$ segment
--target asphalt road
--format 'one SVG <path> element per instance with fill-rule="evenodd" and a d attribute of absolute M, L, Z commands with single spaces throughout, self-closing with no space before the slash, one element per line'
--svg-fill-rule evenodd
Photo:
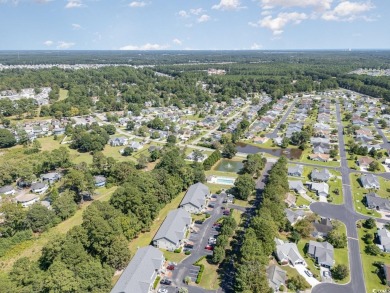
<path fill-rule="evenodd" d="M 357 233 L 356 220 L 368 218 L 354 211 L 353 199 L 351 191 L 350 181 L 349 177 L 350 171 L 347 164 L 345 147 L 343 135 L 343 128 L 341 120 L 340 106 L 337 102 L 336 106 L 336 110 L 338 129 L 339 149 L 341 160 L 342 186 L 344 198 L 344 205 L 334 205 L 326 203 L 314 203 L 310 205 L 311 210 L 321 216 L 340 220 L 345 224 L 347 229 L 348 245 L 351 281 L 345 285 L 339 285 L 327 283 L 320 284 L 314 287 L 312 291 L 314 293 L 366 293 L 363 271 Z"/>
<path fill-rule="evenodd" d="M 266 137 L 270 138 L 274 138 L 278 137 L 278 133 L 280 125 L 282 125 L 284 123 L 291 112 L 295 104 L 295 98 L 294 100 L 282 118 L 279 122 L 275 127 L 273 132 L 269 134 L 266 135 Z"/>

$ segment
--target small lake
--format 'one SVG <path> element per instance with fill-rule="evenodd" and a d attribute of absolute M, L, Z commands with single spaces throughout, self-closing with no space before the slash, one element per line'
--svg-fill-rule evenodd
<path fill-rule="evenodd" d="M 300 158 L 302 154 L 302 150 L 298 149 L 293 149 L 289 148 L 283 149 L 279 148 L 275 149 L 271 149 L 263 148 L 243 143 L 237 143 L 237 147 L 236 148 L 238 152 L 248 154 L 255 154 L 261 152 L 269 154 L 278 157 L 282 156 L 282 155 L 289 159 L 300 159 Z"/>
<path fill-rule="evenodd" d="M 216 166 L 215 170 L 225 172 L 231 172 L 236 173 L 240 171 L 243 167 L 243 163 L 238 161 L 234 161 L 226 159 L 222 159 L 220 163 Z"/>

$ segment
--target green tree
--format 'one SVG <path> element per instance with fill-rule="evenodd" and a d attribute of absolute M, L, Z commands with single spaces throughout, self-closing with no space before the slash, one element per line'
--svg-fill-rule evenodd
<path fill-rule="evenodd" d="M 344 264 L 338 264 L 331 269 L 332 277 L 337 280 L 342 280 L 349 276 L 349 271 L 348 267 Z"/>
<path fill-rule="evenodd" d="M 249 154 L 244 162 L 244 166 L 242 171 L 245 173 L 252 175 L 256 174 L 258 176 L 260 175 L 261 171 L 264 167 L 266 161 L 265 158 L 263 158 L 261 154 Z"/>
<path fill-rule="evenodd" d="M 336 229 L 332 229 L 328 234 L 327 237 L 327 241 L 331 244 L 336 248 L 343 248 L 347 246 L 347 238 L 345 234 L 340 232 Z"/>
<path fill-rule="evenodd" d="M 167 139 L 167 143 L 170 144 L 175 144 L 177 141 L 176 136 L 172 135 L 168 135 Z"/>
<path fill-rule="evenodd" d="M 7 129 L 3 128 L 4 129 L 0 129 L 0 148 L 8 148 L 13 146 L 16 145 L 16 140 L 13 134 Z"/>
<path fill-rule="evenodd" d="M 131 156 L 133 152 L 133 148 L 129 147 L 125 147 L 123 150 L 122 155 L 125 156 Z"/>
<path fill-rule="evenodd" d="M 225 251 L 224 247 L 220 246 L 215 246 L 213 253 L 212 260 L 213 263 L 216 264 L 220 263 L 224 260 L 225 256 Z"/>
<path fill-rule="evenodd" d="M 56 224 L 57 220 L 56 222 L 55 213 L 52 211 L 47 209 L 47 208 L 40 204 L 33 204 L 27 213 L 26 219 L 29 226 L 32 230 L 34 232 L 38 232 L 40 233 L 45 231 Z"/>
<path fill-rule="evenodd" d="M 370 244 L 365 247 L 365 252 L 368 254 L 375 256 L 381 254 L 382 251 L 381 250 L 378 246 L 374 244 Z"/>
<path fill-rule="evenodd" d="M 366 219 L 363 224 L 364 227 L 368 229 L 374 229 L 372 228 L 376 227 L 376 223 L 375 219 L 371 218 L 367 219 Z"/>
<path fill-rule="evenodd" d="M 288 281 L 287 286 L 290 290 L 297 291 L 299 291 L 304 290 L 310 288 L 309 284 L 306 281 L 301 275 L 291 277 Z"/>
<path fill-rule="evenodd" d="M 303 238 L 306 238 L 310 236 L 314 229 L 313 226 L 309 220 L 305 218 L 296 222 L 294 226 L 294 230 L 300 234 Z"/>
<path fill-rule="evenodd" d="M 132 131 L 133 129 L 134 131 L 135 123 L 132 121 L 128 121 L 126 125 L 126 130 Z"/>
<path fill-rule="evenodd" d="M 117 270 L 120 270 L 126 267 L 131 257 L 130 251 L 128 248 L 128 243 L 127 239 L 122 236 L 118 236 L 120 237 L 115 237 L 110 244 L 107 256 L 107 261 L 106 259 L 107 264 Z"/>
<path fill-rule="evenodd" d="M 255 183 L 251 175 L 247 174 L 243 174 L 245 175 L 239 175 L 235 181 L 234 184 L 237 197 L 238 198 L 243 200 L 247 200 L 248 198 L 253 192 L 255 188 Z"/>
<path fill-rule="evenodd" d="M 231 159 L 232 158 L 236 155 L 237 152 L 235 144 L 231 142 L 227 142 L 224 146 L 223 148 L 222 155 L 227 158 Z"/>
<path fill-rule="evenodd" d="M 63 194 L 53 201 L 52 207 L 57 216 L 62 220 L 64 220 L 74 215 L 77 209 L 77 205 L 74 200 L 75 196 L 74 192 L 70 191 L 67 191 L 63 193 Z"/>

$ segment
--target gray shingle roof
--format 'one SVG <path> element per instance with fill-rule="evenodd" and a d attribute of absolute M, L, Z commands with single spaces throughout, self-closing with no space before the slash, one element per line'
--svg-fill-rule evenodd
<path fill-rule="evenodd" d="M 304 258 L 300 255 L 297 245 L 294 243 L 282 243 L 278 241 L 276 241 L 277 245 L 276 246 L 276 253 L 280 261 L 286 258 L 291 260 L 294 264 L 297 261 L 302 260 L 303 262 Z"/>
<path fill-rule="evenodd" d="M 162 263 L 164 259 L 162 252 L 158 249 L 152 246 L 149 246 L 138 249 L 136 253 L 124 271 L 112 290 L 111 289 L 111 293 L 148 293 L 150 287 L 154 281 L 155 272 L 161 268 Z"/>
<path fill-rule="evenodd" d="M 317 181 L 328 181 L 330 179 L 331 175 L 328 169 L 324 169 L 318 170 L 319 169 L 314 169 L 311 173 L 311 179 Z"/>
<path fill-rule="evenodd" d="M 333 266 L 334 262 L 334 249 L 332 245 L 327 242 L 323 242 L 309 241 L 308 253 L 314 256 L 319 264 L 323 264 L 331 266 Z"/>
<path fill-rule="evenodd" d="M 279 267 L 275 265 L 272 265 L 268 267 L 266 271 L 268 280 L 270 287 L 274 289 L 277 289 L 281 286 L 279 285 L 285 284 L 287 272 L 282 269 Z"/>
<path fill-rule="evenodd" d="M 370 193 L 366 195 L 366 202 L 368 207 L 371 208 L 377 208 L 381 210 L 385 210 L 390 211 L 390 202 L 388 199 L 382 198 L 378 195 L 374 193 Z"/>
<path fill-rule="evenodd" d="M 180 205 L 182 206 L 188 204 L 190 204 L 196 207 L 196 208 L 200 208 L 204 205 L 206 196 L 210 195 L 210 191 L 208 187 L 202 183 L 198 182 L 198 183 L 191 185 L 187 191 Z"/>
<path fill-rule="evenodd" d="M 0 188 L 0 194 L 1 194 L 12 191 L 13 189 L 14 191 L 14 187 L 10 185 L 7 185 Z"/>
<path fill-rule="evenodd" d="M 181 208 L 169 212 L 163 223 L 153 239 L 153 241 L 158 240 L 164 238 L 173 243 L 176 244 L 185 237 L 186 227 L 191 224 L 191 216 L 187 211 Z"/>
<path fill-rule="evenodd" d="M 363 174 L 360 179 L 363 187 L 366 188 L 379 188 L 380 186 L 379 182 L 376 176 L 372 174 Z"/>

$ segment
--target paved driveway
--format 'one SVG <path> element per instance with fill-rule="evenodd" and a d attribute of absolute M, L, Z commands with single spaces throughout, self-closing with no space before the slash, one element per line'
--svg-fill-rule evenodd
<path fill-rule="evenodd" d="M 296 265 L 295 268 L 300 275 L 305 278 L 306 281 L 313 287 L 319 284 L 320 282 L 318 280 L 313 277 L 309 277 L 304 271 L 308 269 L 303 265 Z"/>

